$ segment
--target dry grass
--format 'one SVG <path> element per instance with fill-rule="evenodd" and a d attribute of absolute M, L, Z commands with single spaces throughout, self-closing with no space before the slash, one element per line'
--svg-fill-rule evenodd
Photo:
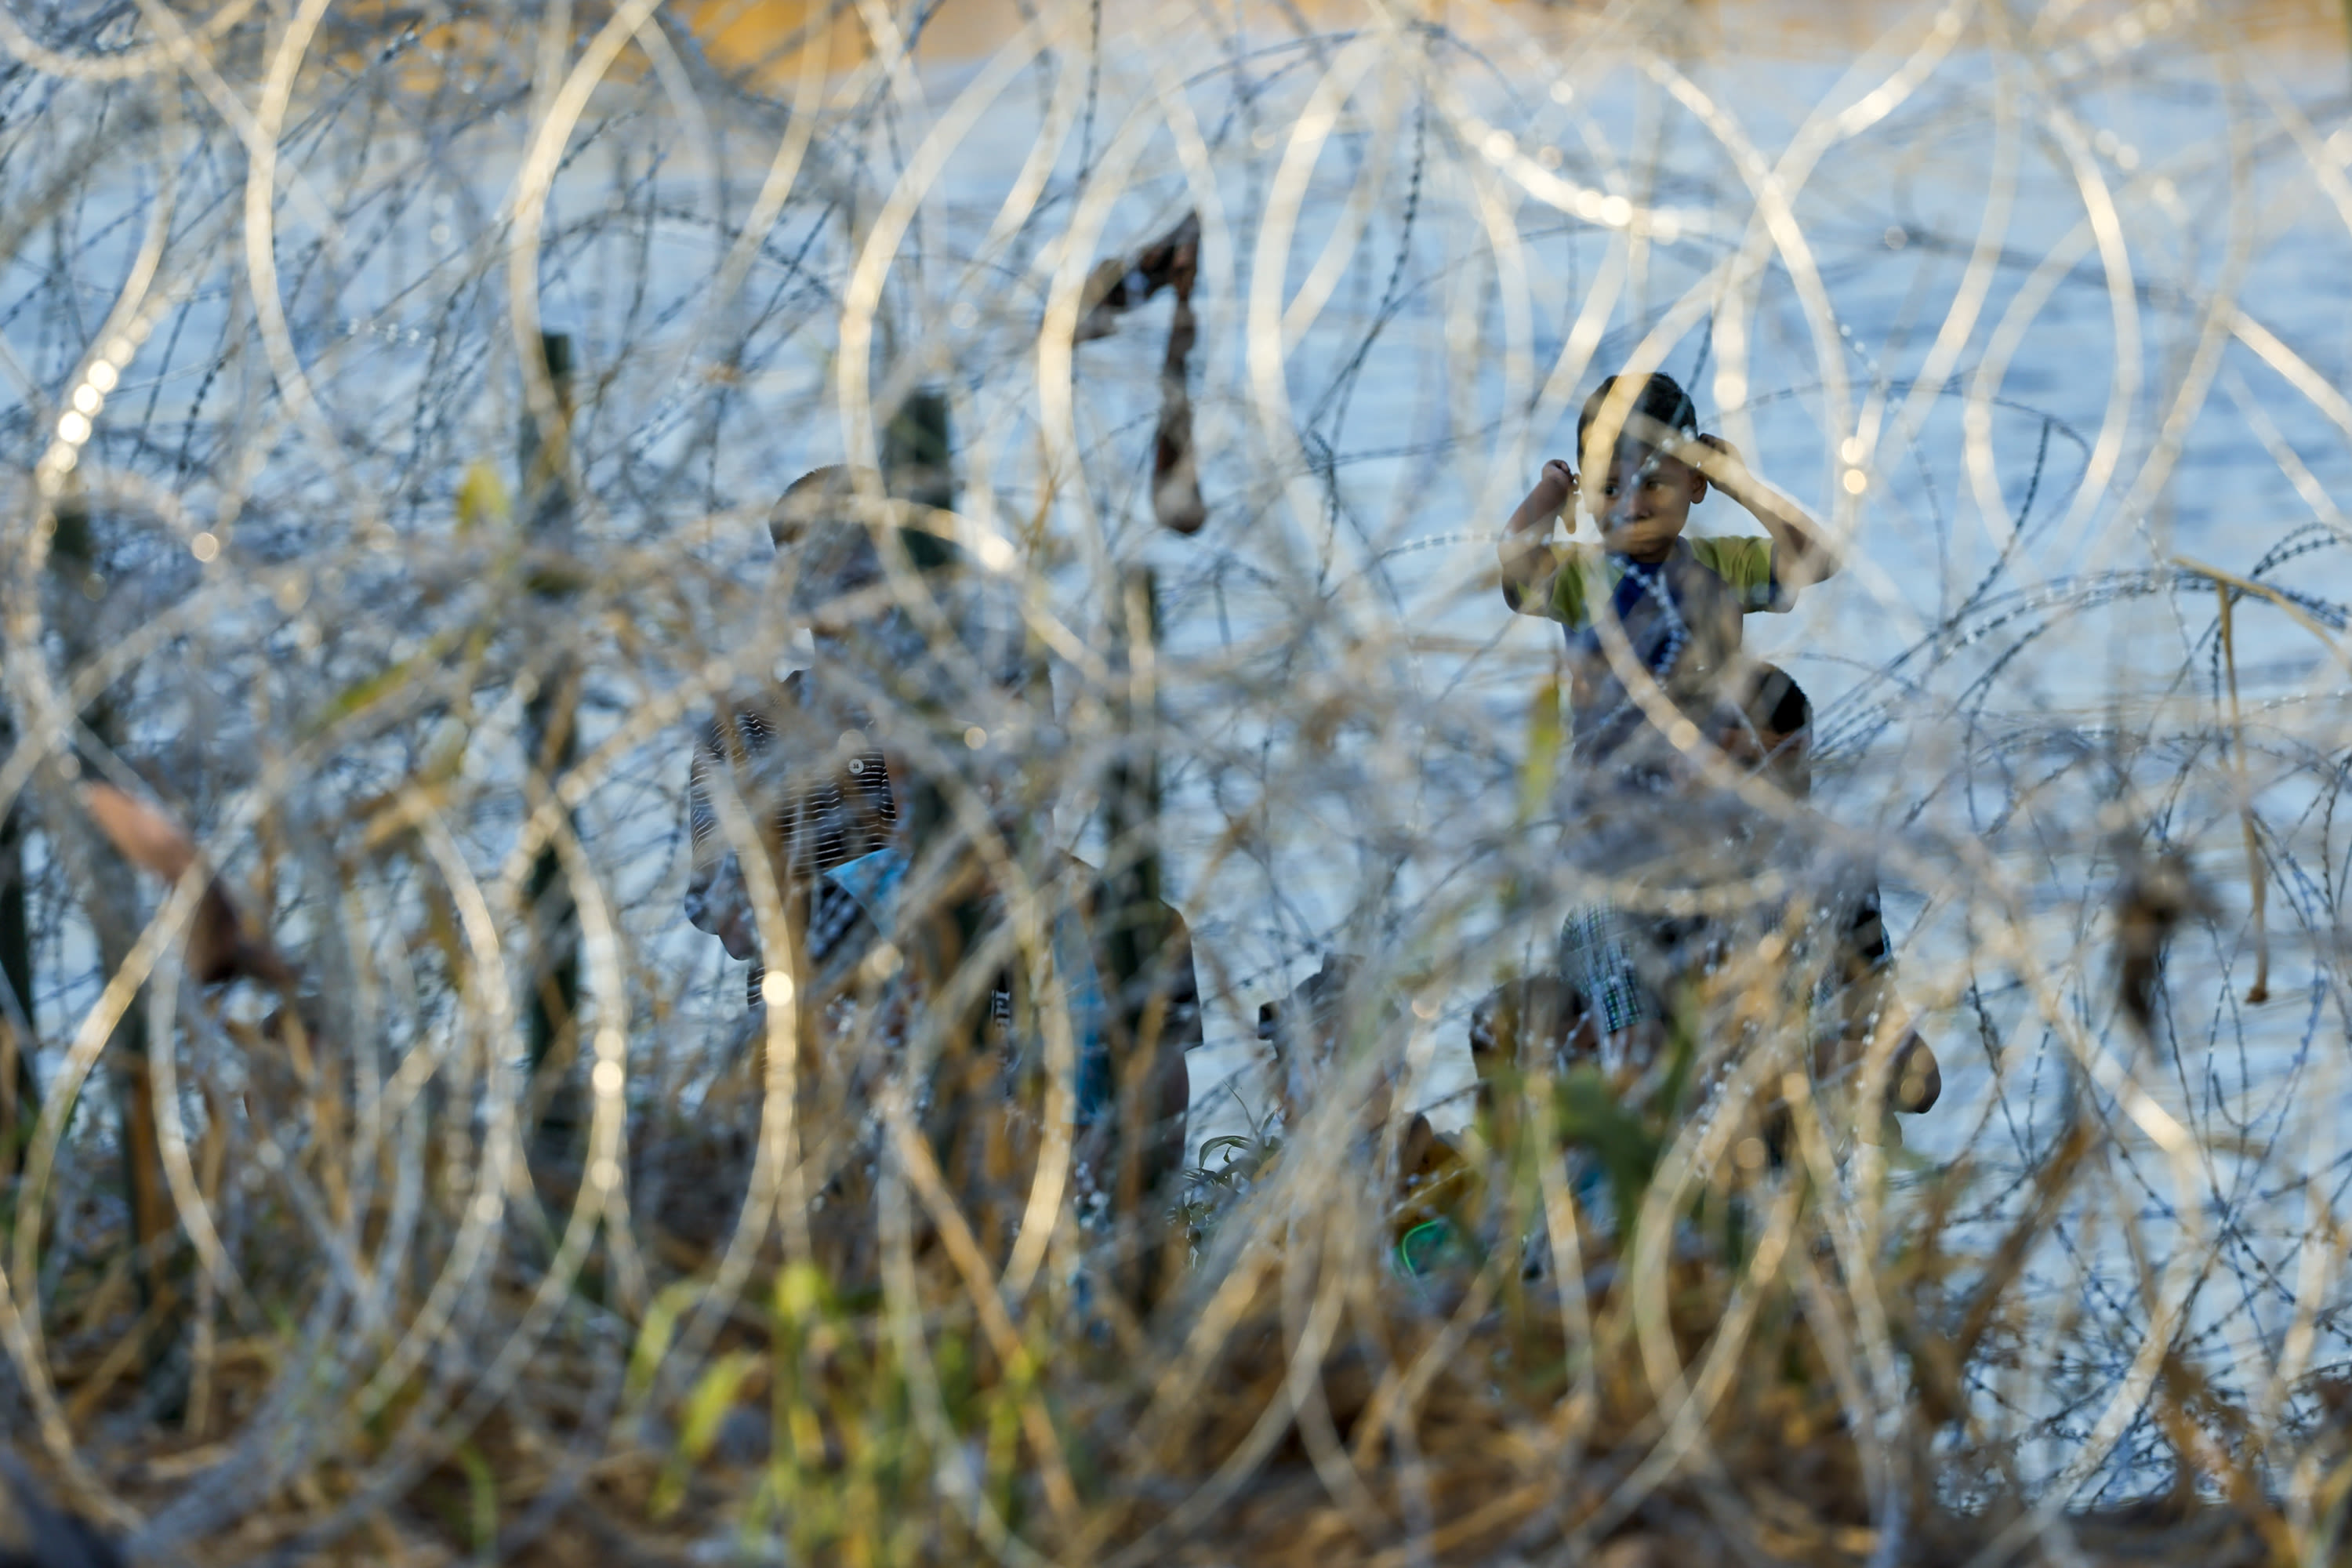
<path fill-rule="evenodd" d="M 1786 136 L 1769 128 L 1815 63 L 1756 68 L 1729 11 L 1699 27 L 1675 7 L 1216 16 L 1051 8 L 970 69 L 921 54 L 919 6 L 812 16 L 768 60 L 713 59 L 677 16 L 625 8 L 149 10 L 80 3 L 0 13 L 0 363 L 24 412 L 0 417 L 0 1447 L 148 1563 L 1943 1563 L 2352 1562 L 2344 1158 L 2344 596 L 2332 581 L 2347 417 L 2322 352 L 2342 262 L 2343 109 L 2188 5 L 1894 14 Z M 1611 844 L 1561 763 L 1559 660 L 1496 594 L 1490 532 L 1591 380 L 1620 363 L 1672 364 L 1753 461 L 1818 494 L 1847 570 L 1751 636 L 1814 687 L 1816 800 L 1800 803 L 1669 722 L 1694 783 Z M 1605 1076 L 1582 1047 L 1465 1053 L 1476 998 L 1553 963 L 1563 916 L 1598 899 L 1709 922 L 1665 1048 Z M 890 755 L 914 858 L 892 925 L 828 957 L 767 807 L 871 748 Z M 812 648 L 824 677 L 765 779 L 713 806 L 772 986 L 747 1014 L 744 968 L 688 921 L 688 750 L 704 715 L 764 702 Z M 885 527 L 878 578 L 813 583 L 806 536 L 772 577 L 761 521 L 801 470 L 844 458 L 884 473 L 843 509 Z M 1188 919 L 1204 1022 L 1183 1171 L 1154 1163 L 1155 1059 L 1189 1026 L 1166 904 Z M 1819 936 L 1862 867 L 1885 883 L 1905 967 L 1870 1006 Z M 1941 1058 L 1945 1099 L 1927 1119 L 1877 1119 L 1912 1020 Z M 1107 1114 L 1077 1120 L 1087 973 L 1106 983 Z M 0 1563 L 30 1531 L 0 1503 Z"/>

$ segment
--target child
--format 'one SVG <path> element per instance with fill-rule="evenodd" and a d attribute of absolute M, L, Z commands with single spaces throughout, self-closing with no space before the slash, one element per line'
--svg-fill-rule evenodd
<path fill-rule="evenodd" d="M 1562 623 L 1568 641 L 1575 756 L 1604 795 L 1620 787 L 1661 791 L 1688 773 L 1682 753 L 1703 739 L 1755 738 L 1738 674 L 1745 614 L 1787 611 L 1801 589 L 1832 574 L 1836 564 L 1820 524 L 1795 501 L 1752 474 L 1726 441 L 1699 434 L 1693 400 L 1671 377 L 1654 373 L 1637 384 L 1606 378 L 1583 405 L 1577 439 L 1589 479 L 1595 471 L 1601 544 L 1555 552 L 1547 539 L 1553 521 L 1570 511 L 1581 490 L 1574 470 L 1554 458 L 1510 519 L 1497 550 L 1505 599 L 1514 612 L 1546 615 Z M 1707 937 L 1688 921 L 1652 921 L 1604 901 L 1573 911 L 1561 932 L 1561 975 L 1589 1005 L 1604 1067 L 1641 1066 L 1664 1037 L 1658 1000 L 1662 986 L 1699 959 Z M 1706 497 L 1710 479 L 1759 521 L 1767 537 L 1684 539 L 1691 507 Z M 1664 694 L 1682 721 L 1659 729 L 1621 672 L 1602 629 L 1613 621 L 1632 660 Z M 1611 831 L 1596 817 L 1583 824 L 1590 869 L 1628 870 L 1609 865 Z M 1646 813 L 1632 836 L 1646 842 L 1669 825 Z M 1662 840 L 1634 853 L 1654 865 L 1668 846 Z"/>
<path fill-rule="evenodd" d="M 1886 1090 L 1888 1109 L 1909 1115 L 1931 1110 L 1940 1093 L 1940 1067 L 1932 1049 L 1911 1025 L 1894 987 L 1894 956 L 1884 922 L 1881 891 L 1875 880 L 1867 878 L 1842 889 L 1830 908 L 1830 974 L 1837 1019 L 1814 1062 L 1816 1079 L 1825 1084 L 1853 1076 L 1871 1037 L 1883 1026 L 1899 1029 Z M 1785 672 L 1769 664 L 1757 667 L 1746 707 L 1751 729 L 1726 748 L 1758 765 L 1759 771 L 1795 798 L 1810 795 L 1812 707 L 1803 689 Z"/>
<path fill-rule="evenodd" d="M 1626 776 L 1654 777 L 1664 758 L 1654 745 L 1629 750 L 1646 729 L 1643 711 L 1612 664 L 1597 620 L 1597 598 L 1604 595 L 1637 662 L 1701 732 L 1713 737 L 1738 723 L 1726 684 L 1741 647 L 1741 616 L 1758 611 L 1786 612 L 1801 588 L 1831 575 L 1837 566 L 1821 525 L 1793 500 L 1757 477 L 1721 437 L 1698 433 L 1693 400 L 1672 378 L 1655 372 L 1635 386 L 1607 377 L 1586 401 L 1578 422 L 1578 446 L 1588 477 L 1604 470 L 1595 496 L 1601 546 L 1570 545 L 1564 557 L 1547 542 L 1553 521 L 1570 513 L 1581 487 L 1567 462 L 1554 458 L 1510 519 L 1497 550 L 1505 600 L 1514 612 L 1548 616 L 1564 626 L 1570 657 L 1572 729 L 1579 760 L 1591 764 L 1618 753 Z M 1683 539 L 1691 507 L 1706 498 L 1710 481 L 1755 517 L 1767 536 Z"/>

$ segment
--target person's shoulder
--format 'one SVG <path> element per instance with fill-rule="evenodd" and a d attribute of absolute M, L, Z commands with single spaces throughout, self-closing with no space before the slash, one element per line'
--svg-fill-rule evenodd
<path fill-rule="evenodd" d="M 1687 541 L 1697 563 L 1727 583 L 1738 595 L 1744 611 L 1787 610 L 1790 597 L 1779 586 L 1773 541 L 1764 535 L 1693 537 Z"/>
<path fill-rule="evenodd" d="M 1762 574 L 1770 571 L 1773 553 L 1773 541 L 1763 535 L 1729 535 L 1726 536 L 1689 536 L 1687 541 L 1693 554 L 1702 565 L 1730 581 Z"/>

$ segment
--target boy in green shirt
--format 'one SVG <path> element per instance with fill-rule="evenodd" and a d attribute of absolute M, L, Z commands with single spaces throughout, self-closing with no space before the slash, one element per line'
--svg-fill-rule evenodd
<path fill-rule="evenodd" d="M 1740 657 L 1744 615 L 1788 610 L 1801 589 L 1831 574 L 1837 564 L 1821 525 L 1795 500 L 1754 475 L 1726 441 L 1699 432 L 1691 397 L 1667 375 L 1655 373 L 1637 383 L 1610 376 L 1588 398 L 1579 416 L 1578 447 L 1592 486 L 1586 493 L 1568 463 L 1554 458 L 1512 516 L 1497 548 L 1505 600 L 1514 612 L 1546 616 L 1562 624 L 1569 651 L 1574 755 L 1600 794 L 1663 792 L 1688 775 L 1682 755 L 1704 739 L 1740 755 L 1760 754 L 1746 708 Z M 1686 922 L 1643 921 L 1606 901 L 1574 910 L 1561 933 L 1561 977 L 1584 998 L 1605 1066 L 1638 1062 L 1652 1054 L 1662 1028 L 1657 999 L 1662 984 L 1686 971 L 1709 937 Z M 1763 526 L 1765 537 L 1684 539 L 1690 511 L 1714 482 Z M 1591 495 L 1601 542 L 1554 551 L 1548 538 L 1554 521 L 1570 514 L 1580 492 Z M 1625 679 L 1626 654 L 1678 713 L 1663 728 L 1652 721 Z M 1594 820 L 1587 860 L 1601 871 L 1625 835 Z M 1632 837 L 1645 843 L 1671 825 L 1644 815 Z M 1651 862 L 1672 847 L 1661 839 L 1635 857 Z M 1604 629 L 1612 622 L 1624 639 L 1615 658 Z"/>
<path fill-rule="evenodd" d="M 1693 400 L 1671 377 L 1654 373 L 1638 384 L 1607 377 L 1588 399 L 1579 417 L 1578 446 L 1589 478 L 1602 470 L 1592 496 L 1602 542 L 1555 551 L 1547 539 L 1554 521 L 1571 514 L 1581 487 L 1568 462 L 1554 458 L 1511 517 L 1497 548 L 1504 597 L 1512 611 L 1549 616 L 1563 625 L 1569 647 L 1574 737 L 1578 759 L 1591 765 L 1633 748 L 1637 754 L 1617 757 L 1628 775 L 1648 775 L 1664 759 L 1654 745 L 1640 746 L 1645 718 L 1610 659 L 1595 616 L 1605 599 L 1634 658 L 1699 732 L 1718 740 L 1739 727 L 1738 704 L 1728 700 L 1746 613 L 1787 611 L 1801 589 L 1832 574 L 1837 566 L 1821 525 L 1795 500 L 1753 474 L 1727 441 L 1698 433 Z M 1706 497 L 1710 482 L 1754 515 L 1767 536 L 1683 539 L 1691 507 Z M 1696 736 L 1651 733 L 1680 751 Z M 1617 431 L 1607 450 L 1595 437 Z"/>

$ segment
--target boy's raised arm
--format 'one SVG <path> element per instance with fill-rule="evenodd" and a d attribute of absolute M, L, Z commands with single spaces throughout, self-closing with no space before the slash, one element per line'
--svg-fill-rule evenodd
<path fill-rule="evenodd" d="M 1785 590 L 1792 595 L 1835 574 L 1842 563 L 1824 526 L 1797 500 L 1750 470 L 1737 449 L 1718 435 L 1703 434 L 1685 447 L 1685 460 L 1700 469 L 1717 489 L 1752 514 L 1774 542 L 1775 572 Z"/>
<path fill-rule="evenodd" d="M 1549 606 L 1559 560 L 1547 540 L 1552 524 L 1571 503 L 1576 492 L 1576 478 L 1564 461 L 1548 460 L 1537 483 L 1511 515 L 1496 548 L 1505 602 L 1515 612 L 1542 616 Z"/>

